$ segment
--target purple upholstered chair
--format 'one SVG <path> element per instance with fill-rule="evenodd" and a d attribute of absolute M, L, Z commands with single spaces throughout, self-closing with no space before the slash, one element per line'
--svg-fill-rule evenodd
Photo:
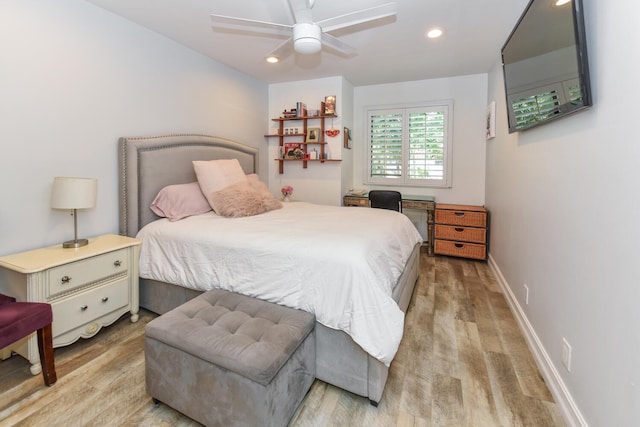
<path fill-rule="evenodd" d="M 0 294 L 0 349 L 5 347 L 37 331 L 38 341 L 38 346 L 44 381 L 47 386 L 53 385 L 57 379 L 55 368 L 52 335 L 52 310 L 50 305 L 45 303 L 25 302 L 16 302 L 15 298 Z"/>

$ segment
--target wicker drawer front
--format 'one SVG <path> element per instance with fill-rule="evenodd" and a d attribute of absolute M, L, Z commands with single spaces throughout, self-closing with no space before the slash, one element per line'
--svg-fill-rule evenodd
<path fill-rule="evenodd" d="M 459 211 L 451 210 L 442 210 L 436 209 L 435 218 L 436 223 L 467 226 L 476 227 L 486 227 L 486 212 Z"/>
<path fill-rule="evenodd" d="M 486 228 L 474 228 L 440 225 L 435 225 L 435 239 L 441 239 L 456 240 L 460 241 L 480 243 L 486 243 Z"/>
<path fill-rule="evenodd" d="M 434 254 L 446 255 L 477 259 L 486 260 L 486 247 L 485 245 L 470 243 L 464 243 L 452 241 L 435 239 L 434 244 Z"/>

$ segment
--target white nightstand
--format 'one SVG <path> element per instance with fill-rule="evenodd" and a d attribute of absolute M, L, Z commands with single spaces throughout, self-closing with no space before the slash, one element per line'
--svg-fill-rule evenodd
<path fill-rule="evenodd" d="M 89 244 L 79 248 L 63 248 L 61 244 L 46 248 L 0 257 L 0 293 L 15 297 L 17 301 L 46 302 L 52 305 L 53 315 L 53 346 L 58 347 L 68 345 L 82 338 L 92 337 L 103 327 L 114 322 L 126 312 L 131 312 L 131 322 L 137 322 L 139 306 L 138 268 L 140 241 L 129 237 L 110 234 L 89 239 Z M 12 350 L 24 357 L 32 364 L 30 371 L 34 376 L 41 372 L 36 335 L 32 335 L 0 351 L 0 356 L 6 359 Z"/>

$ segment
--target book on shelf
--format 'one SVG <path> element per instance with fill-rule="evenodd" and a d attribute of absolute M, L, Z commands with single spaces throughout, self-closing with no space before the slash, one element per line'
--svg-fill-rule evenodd
<path fill-rule="evenodd" d="M 307 115 L 307 107 L 305 103 L 301 102 L 297 102 L 296 104 L 296 108 L 297 116 L 300 117 L 306 117 Z"/>

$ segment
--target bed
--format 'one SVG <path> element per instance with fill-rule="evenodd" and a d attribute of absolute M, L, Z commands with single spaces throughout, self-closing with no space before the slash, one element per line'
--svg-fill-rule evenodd
<path fill-rule="evenodd" d="M 153 235 L 162 227 L 170 227 L 178 238 L 188 235 L 189 226 L 196 229 L 212 227 L 223 220 L 210 212 L 170 224 L 148 208 L 161 189 L 169 185 L 190 183 L 196 181 L 193 162 L 226 159 L 237 159 L 246 174 L 257 173 L 258 150 L 234 141 L 205 135 L 172 135 L 170 136 L 119 138 L 120 233 L 132 237 Z M 318 320 L 316 327 L 316 375 L 318 379 L 367 398 L 375 405 L 381 400 L 394 350 L 384 348 L 380 354 L 368 343 L 367 336 L 379 337 L 386 335 L 385 325 L 370 317 L 360 321 L 374 326 L 366 330 L 358 326 L 337 329 L 342 320 L 335 321 L 321 313 L 315 313 Z M 161 279 L 150 273 L 143 273 L 163 252 L 167 253 L 167 261 L 174 262 L 179 256 L 172 254 L 166 241 L 159 243 L 162 250 L 151 253 L 151 243 L 146 244 L 144 239 L 141 255 L 140 306 L 161 315 L 203 292 L 189 281 L 190 274 Z M 408 248 L 389 288 L 395 310 L 402 312 L 387 323 L 403 322 L 403 312 L 407 309 L 418 276 L 421 241 L 417 241 Z M 302 309 L 316 310 L 313 299 L 308 297 L 309 291 L 301 291 L 285 280 L 265 293 L 252 294 L 255 290 L 243 287 L 248 280 L 229 280 L 229 272 L 225 277 L 221 263 L 219 275 L 217 271 L 210 275 L 212 283 L 222 277 L 220 287 L 286 305 L 302 304 Z M 333 211 L 338 209 L 345 218 L 363 215 L 365 211 L 382 211 L 373 209 L 326 207 L 304 203 L 291 203 L 255 218 L 264 221 L 282 221 L 283 216 L 293 214 L 299 218 L 313 216 L 313 211 L 320 212 L 318 218 L 334 215 Z M 345 272 L 341 280 L 306 274 L 304 279 L 317 284 L 316 288 L 347 283 L 357 289 L 358 277 L 375 274 L 361 270 L 354 272 Z M 256 255 L 250 259 L 260 259 L 263 248 L 254 245 L 240 249 Z M 394 212 L 372 212 L 386 220 L 389 215 L 400 215 Z M 374 302 L 367 302 L 363 311 L 368 317 L 373 313 L 368 308 Z M 192 247 L 199 250 L 195 240 L 179 247 Z M 379 291 L 358 294 L 365 299 Z M 239 221 L 223 223 L 222 228 L 230 228 L 227 224 L 242 223 Z M 182 258 L 194 259 L 200 256 L 196 253 Z M 261 229 L 269 227 L 266 223 L 258 225 Z M 283 289 L 283 295 L 278 295 L 278 289 Z M 209 252 L 206 246 L 200 251 Z M 304 236 L 308 246 L 309 236 Z M 400 338 L 403 332 L 400 324 Z M 258 264 L 256 268 L 265 268 Z"/>

